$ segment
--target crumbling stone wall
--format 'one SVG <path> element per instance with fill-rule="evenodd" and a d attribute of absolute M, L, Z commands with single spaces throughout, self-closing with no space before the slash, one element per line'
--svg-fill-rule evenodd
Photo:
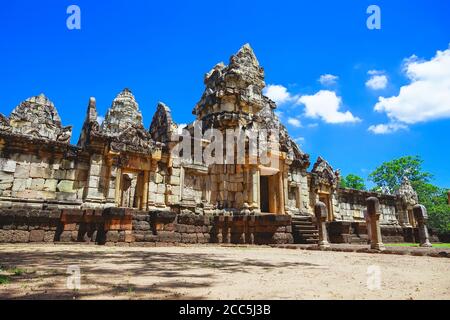
<path fill-rule="evenodd" d="M 59 227 L 61 212 L 60 210 L 45 210 L 37 209 L 24 208 L 20 209 L 0 209 L 0 243 L 17 243 L 40 242 L 44 242 L 51 243 L 55 241 L 58 227 Z"/>
<path fill-rule="evenodd" d="M 83 210 L 79 209 L 49 210 L 26 208 L 17 208 L 13 209 L 0 209 L 0 243 L 57 242 L 67 243 L 76 242 L 115 245 L 163 243 L 182 243 L 193 244 L 216 243 L 251 244 L 293 243 L 290 215 L 215 216 L 197 215 L 190 213 L 177 214 L 169 211 L 156 211 L 146 212 L 121 208 L 111 208 L 95 210 L 89 209 Z"/>
<path fill-rule="evenodd" d="M 81 203 L 83 199 L 83 194 L 87 179 L 87 175 L 89 166 L 85 163 L 53 156 L 45 157 L 34 154 L 20 153 L 12 153 L 6 158 L 0 158 L 0 196 L 20 200 L 35 200 L 37 204 L 43 200 L 52 200 L 64 202 L 76 202 Z"/>
<path fill-rule="evenodd" d="M 341 220 L 350 221 L 364 221 L 364 211 L 366 208 L 366 199 L 370 197 L 377 197 L 380 201 L 380 209 L 381 213 L 380 220 L 381 224 L 397 224 L 396 211 L 396 197 L 394 196 L 380 194 L 371 192 L 348 189 L 338 189 L 336 205 L 335 210 L 339 213 L 342 218 Z"/>

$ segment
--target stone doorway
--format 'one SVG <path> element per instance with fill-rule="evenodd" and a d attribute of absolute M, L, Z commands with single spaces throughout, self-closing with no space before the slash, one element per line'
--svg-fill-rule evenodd
<path fill-rule="evenodd" d="M 269 176 L 261 176 L 260 179 L 260 192 L 261 206 L 260 208 L 262 213 L 268 213 L 270 212 L 269 199 Z"/>
<path fill-rule="evenodd" d="M 129 172 L 127 173 L 123 173 L 121 179 L 121 190 L 120 207 L 140 209 L 142 208 L 142 204 L 143 186 L 144 183 L 143 178 L 144 175 L 141 173 Z"/>
<path fill-rule="evenodd" d="M 330 196 L 329 194 L 319 194 L 319 201 L 324 203 L 326 205 L 328 213 L 327 221 L 333 221 L 334 219 L 331 205 Z"/>

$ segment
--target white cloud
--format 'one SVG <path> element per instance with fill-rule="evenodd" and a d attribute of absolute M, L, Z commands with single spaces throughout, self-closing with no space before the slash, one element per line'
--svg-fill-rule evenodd
<path fill-rule="evenodd" d="M 383 124 L 373 125 L 368 128 L 369 131 L 375 134 L 390 134 L 402 129 L 407 129 L 407 126 L 403 124 L 397 123 L 390 123 L 386 124 Z"/>
<path fill-rule="evenodd" d="M 101 125 L 105 119 L 103 116 L 97 116 L 97 122 Z"/>
<path fill-rule="evenodd" d="M 357 117 L 353 116 L 353 114 L 349 111 L 344 112 L 340 111 L 342 105 L 342 101 L 341 97 L 337 96 L 334 91 L 322 90 L 313 95 L 308 95 L 302 96 L 298 99 L 298 103 L 305 104 L 305 116 L 312 118 L 320 118 L 327 123 L 335 124 L 339 123 L 354 122 L 358 122 L 362 120 Z"/>
<path fill-rule="evenodd" d="M 450 118 L 450 48 L 444 51 L 437 51 L 436 55 L 431 59 L 427 61 L 419 61 L 415 55 L 405 60 L 404 71 L 410 82 L 410 83 L 400 88 L 399 95 L 388 98 L 380 97 L 374 108 L 376 112 L 385 112 L 391 121 L 406 124 L 412 124 L 440 119 Z"/>
<path fill-rule="evenodd" d="M 284 104 L 293 100 L 295 98 L 288 92 L 287 88 L 281 85 L 269 85 L 263 90 L 263 94 L 272 100 L 279 105 L 280 105 Z"/>
<path fill-rule="evenodd" d="M 182 135 L 183 133 L 183 128 L 184 130 L 187 126 L 187 124 L 185 123 L 180 123 L 182 124 L 178 124 L 177 127 L 177 134 Z"/>
<path fill-rule="evenodd" d="M 308 124 L 307 127 L 310 128 L 314 128 L 318 127 L 318 123 L 310 123 L 312 124 Z"/>
<path fill-rule="evenodd" d="M 300 145 L 304 143 L 305 142 L 305 138 L 303 137 L 296 137 L 298 138 L 294 138 L 293 141 L 298 144 Z"/>
<path fill-rule="evenodd" d="M 384 71 L 380 70 L 378 70 L 372 69 L 374 70 L 370 70 L 366 73 L 368 73 L 368 75 L 377 75 L 384 74 Z"/>
<path fill-rule="evenodd" d="M 283 118 L 284 114 L 284 112 L 277 110 L 278 111 L 274 111 L 275 115 L 280 119 Z"/>
<path fill-rule="evenodd" d="M 386 75 L 385 76 L 384 71 L 375 70 L 371 70 L 367 73 L 371 76 L 369 80 L 365 83 L 366 87 L 367 87 L 373 90 L 380 90 L 386 88 L 386 87 L 388 83 L 388 79 Z"/>
<path fill-rule="evenodd" d="M 297 128 L 301 127 L 301 123 L 299 119 L 295 118 L 289 117 L 287 121 L 289 124 Z"/>
<path fill-rule="evenodd" d="M 323 74 L 325 75 L 321 75 L 318 81 L 323 85 L 329 86 L 332 85 L 336 84 L 337 80 L 338 80 L 338 76 L 337 76 L 330 74 Z"/>

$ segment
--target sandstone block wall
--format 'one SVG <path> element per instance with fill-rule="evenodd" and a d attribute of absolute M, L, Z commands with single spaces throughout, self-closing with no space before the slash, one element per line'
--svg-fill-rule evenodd
<path fill-rule="evenodd" d="M 83 198 L 83 192 L 86 184 L 88 169 L 88 165 L 74 160 L 42 157 L 34 154 L 11 154 L 6 158 L 0 158 L 0 196 L 12 199 L 25 200 L 36 200 L 37 205 L 44 200 L 51 200 L 63 202 L 81 202 Z"/>
<path fill-rule="evenodd" d="M 372 196 L 379 198 L 380 202 L 380 208 L 381 212 L 380 221 L 383 224 L 394 224 L 398 222 L 396 215 L 396 196 L 385 195 L 364 191 L 348 189 L 339 189 L 336 195 L 336 199 L 334 203 L 334 210 L 341 218 L 341 220 L 350 221 L 360 221 L 364 220 L 364 211 L 366 208 L 366 199 Z"/>
<path fill-rule="evenodd" d="M 28 208 L 16 208 L 14 209 L 0 209 L 0 243 L 58 242 L 67 243 L 76 242 L 113 245 L 164 243 L 199 243 L 269 244 L 277 243 L 281 244 L 293 242 L 290 216 L 284 215 L 229 216 L 213 216 L 197 215 L 190 213 L 178 214 L 168 211 L 153 211 L 147 212 L 121 208 L 111 208 L 95 210 L 88 209 L 84 210 L 79 209 L 47 210 Z"/>

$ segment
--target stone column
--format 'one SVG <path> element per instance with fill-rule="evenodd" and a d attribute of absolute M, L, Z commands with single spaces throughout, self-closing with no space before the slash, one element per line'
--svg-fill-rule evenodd
<path fill-rule="evenodd" d="M 428 217 L 426 208 L 422 205 L 418 204 L 413 207 L 413 213 L 418 225 L 419 234 L 420 246 L 423 247 L 432 247 L 432 246 L 429 240 L 429 236 L 426 224 Z"/>
<path fill-rule="evenodd" d="M 284 183 L 283 173 L 281 170 L 278 174 L 279 181 L 278 194 L 278 200 L 279 198 L 278 207 L 278 214 L 284 214 L 285 212 L 285 202 Z"/>
<path fill-rule="evenodd" d="M 118 207 L 122 206 L 121 205 L 121 190 L 122 170 L 119 166 L 116 171 L 115 190 L 115 200 Z"/>
<path fill-rule="evenodd" d="M 370 216 L 368 214 L 367 209 L 364 209 L 364 218 L 366 222 L 366 226 L 368 238 L 367 243 L 370 244 L 371 244 L 372 233 L 371 230 L 371 223 Z"/>
<path fill-rule="evenodd" d="M 259 191 L 259 172 L 257 167 L 252 165 L 251 169 L 251 173 L 252 191 L 252 203 L 251 207 L 255 213 L 259 213 L 260 212 Z"/>
<path fill-rule="evenodd" d="M 148 197 L 149 187 L 148 189 L 149 183 L 149 171 L 145 170 L 143 175 L 143 179 L 142 198 L 142 210 L 147 210 L 148 208 Z"/>
<path fill-rule="evenodd" d="M 328 214 L 327 206 L 322 202 L 318 201 L 315 205 L 315 213 L 316 221 L 319 231 L 319 242 L 318 244 L 319 248 L 329 248 L 330 246 L 329 242 L 328 241 L 328 235 L 326 226 L 326 222 Z"/>
<path fill-rule="evenodd" d="M 381 251 L 385 250 L 384 244 L 382 243 L 381 230 L 379 222 L 380 214 L 380 206 L 379 199 L 375 197 L 370 197 L 366 200 L 367 206 L 367 212 L 370 218 L 371 238 L 371 249 L 373 249 Z"/>
<path fill-rule="evenodd" d="M 283 205 L 284 213 L 288 212 L 289 206 L 289 190 L 288 179 L 288 175 L 287 171 L 283 171 L 283 179 L 284 197 Z M 283 166 L 283 168 L 287 169 L 287 166 Z"/>
<path fill-rule="evenodd" d="M 300 211 L 301 207 L 301 184 L 298 184 L 296 188 L 296 206 Z"/>

